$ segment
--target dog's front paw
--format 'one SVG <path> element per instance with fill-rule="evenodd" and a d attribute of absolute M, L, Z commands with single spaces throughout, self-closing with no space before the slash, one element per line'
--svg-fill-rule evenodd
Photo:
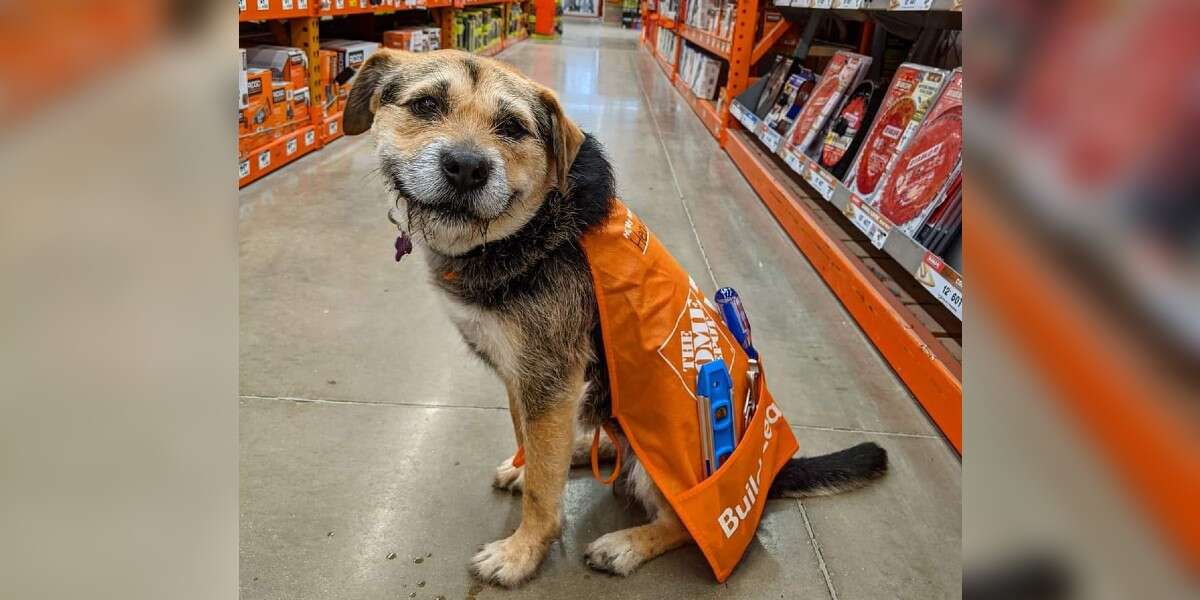
<path fill-rule="evenodd" d="M 531 541 L 516 533 L 510 537 L 487 544 L 472 558 L 471 571 L 480 580 L 509 588 L 516 587 L 531 577 L 543 559 L 547 545 Z"/>
<path fill-rule="evenodd" d="M 585 559 L 588 566 L 594 569 L 622 576 L 627 576 L 648 559 L 653 557 L 646 556 L 638 550 L 631 536 L 627 534 L 626 529 L 605 534 L 587 546 L 585 553 Z"/>
<path fill-rule="evenodd" d="M 497 489 L 509 491 L 515 494 L 521 492 L 523 488 L 524 478 L 524 466 L 517 467 L 512 465 L 512 457 L 509 457 L 496 468 L 493 486 Z"/>

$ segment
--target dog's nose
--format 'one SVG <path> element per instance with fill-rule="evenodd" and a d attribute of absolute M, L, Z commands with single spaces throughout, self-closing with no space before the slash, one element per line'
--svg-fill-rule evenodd
<path fill-rule="evenodd" d="M 441 159 L 441 166 L 443 173 L 449 182 L 460 192 L 464 192 L 476 189 L 484 185 L 489 177 L 491 168 L 488 158 L 479 151 L 460 148 L 452 148 L 443 152 Z"/>

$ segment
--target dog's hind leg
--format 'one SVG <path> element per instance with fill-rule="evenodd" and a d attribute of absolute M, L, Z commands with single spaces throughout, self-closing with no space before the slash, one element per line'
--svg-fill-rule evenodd
<path fill-rule="evenodd" d="M 589 544 L 585 552 L 585 559 L 588 565 L 595 569 L 623 576 L 628 575 L 644 563 L 668 551 L 693 541 L 674 511 L 658 490 L 641 464 L 635 461 L 630 471 L 629 485 L 634 496 L 643 503 L 652 516 L 652 521 L 648 524 L 607 533 Z"/>
<path fill-rule="evenodd" d="M 535 394 L 549 394 L 539 405 L 522 401 L 522 408 L 525 456 L 522 521 L 516 531 L 507 538 L 487 544 L 472 560 L 472 571 L 480 579 L 507 587 L 514 587 L 532 576 L 542 561 L 551 543 L 557 539 L 562 529 L 562 497 L 569 469 L 574 435 L 577 401 L 583 388 L 582 368 L 564 377 L 552 376 L 553 382 L 543 381 L 522 382 L 522 399 Z"/>
<path fill-rule="evenodd" d="M 515 494 L 521 492 L 524 484 L 524 466 L 513 466 L 513 457 L 510 456 L 497 466 L 493 483 L 493 487 L 502 490 L 506 490 Z M 513 388 L 506 384 L 510 413 L 517 447 L 523 446 L 524 440 L 520 402 Z"/>

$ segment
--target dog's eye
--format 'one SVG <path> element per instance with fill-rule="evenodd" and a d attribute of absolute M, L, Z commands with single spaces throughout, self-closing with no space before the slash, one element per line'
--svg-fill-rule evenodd
<path fill-rule="evenodd" d="M 516 119 L 506 119 L 499 124 L 496 128 L 498 134 L 509 139 L 519 141 L 528 135 L 528 131 L 521 122 Z"/>
<path fill-rule="evenodd" d="M 406 104 L 407 108 L 416 116 L 424 118 L 432 118 L 437 116 L 441 107 L 440 102 L 436 99 L 430 96 L 422 96 L 410 101 Z"/>

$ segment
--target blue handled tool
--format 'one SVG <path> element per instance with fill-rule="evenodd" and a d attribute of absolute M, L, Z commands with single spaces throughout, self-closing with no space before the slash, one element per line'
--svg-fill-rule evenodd
<path fill-rule="evenodd" d="M 706 474 L 711 475 L 730 457 L 736 446 L 736 439 L 732 393 L 733 389 L 732 380 L 723 360 L 719 359 L 702 365 L 698 370 L 696 392 L 701 412 L 701 421 L 705 446 Z"/>
<path fill-rule="evenodd" d="M 751 329 L 746 312 L 735 289 L 728 287 L 723 287 L 718 290 L 715 296 L 715 300 L 721 311 L 725 323 L 737 341 L 747 353 L 749 365 L 747 373 L 747 390 L 743 405 L 742 420 L 742 426 L 747 427 L 755 412 L 758 400 L 761 377 L 761 367 L 758 354 L 752 343 Z"/>
<path fill-rule="evenodd" d="M 758 354 L 752 345 L 751 328 L 746 313 L 736 290 L 730 287 L 723 287 L 715 293 L 715 300 L 721 311 L 724 321 L 738 342 L 746 351 L 750 359 L 758 360 Z"/>

